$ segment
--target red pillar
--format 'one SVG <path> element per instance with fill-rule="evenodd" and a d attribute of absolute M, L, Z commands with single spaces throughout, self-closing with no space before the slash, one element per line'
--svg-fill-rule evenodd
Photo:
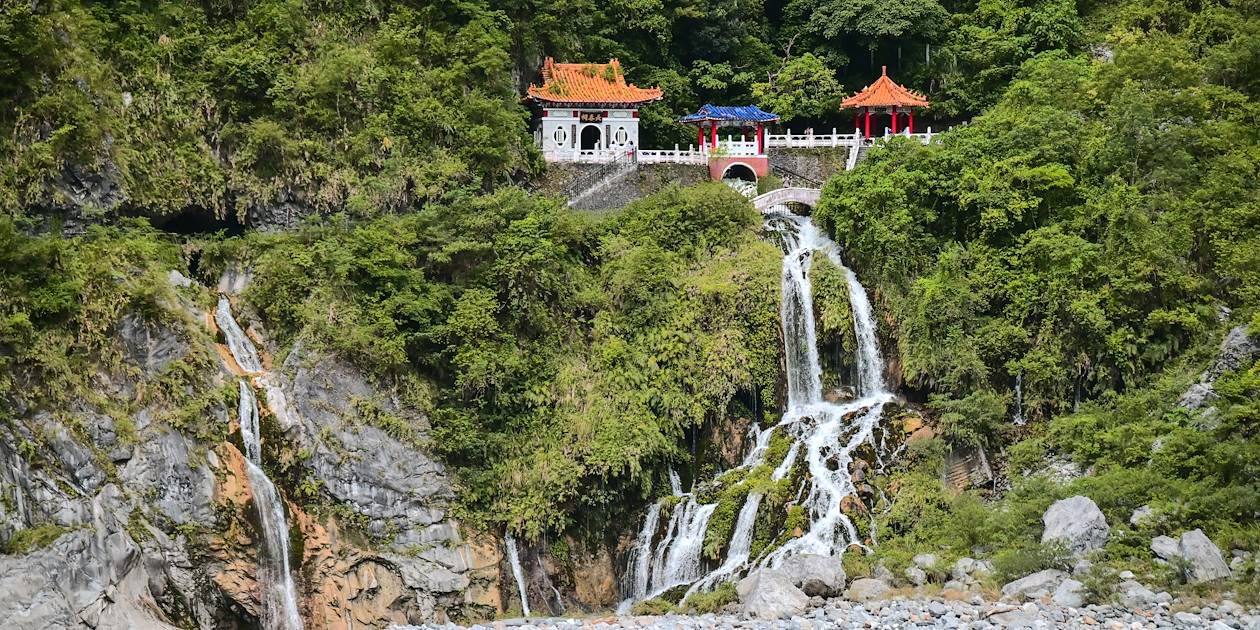
<path fill-rule="evenodd" d="M 870 123 L 870 111 L 869 107 L 864 108 L 865 112 L 865 117 L 864 138 L 868 138 L 871 136 Z"/>
<path fill-rule="evenodd" d="M 756 131 L 757 136 L 756 137 L 757 140 L 758 154 L 765 154 L 764 143 L 764 127 L 762 123 L 758 123 Z"/>
<path fill-rule="evenodd" d="M 910 109 L 907 114 L 908 118 L 907 129 L 910 134 L 914 134 L 913 127 L 913 121 L 914 123 L 913 115 L 913 111 L 914 110 Z"/>
<path fill-rule="evenodd" d="M 894 135 L 898 132 L 897 111 L 895 107 L 892 109 L 891 130 Z"/>
<path fill-rule="evenodd" d="M 698 133 L 698 139 L 697 144 L 699 149 L 703 150 L 705 143 L 705 136 L 704 131 L 702 125 L 698 125 L 697 129 Z"/>
<path fill-rule="evenodd" d="M 711 149 L 716 149 L 718 144 L 717 124 L 715 123 L 711 125 Z"/>

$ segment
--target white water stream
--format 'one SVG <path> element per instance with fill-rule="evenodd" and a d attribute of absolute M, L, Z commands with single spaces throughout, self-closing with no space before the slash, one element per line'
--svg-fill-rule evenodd
<path fill-rule="evenodd" d="M 760 565 L 777 566 L 787 557 L 797 554 L 841 555 L 852 545 L 863 546 L 860 533 L 841 508 L 843 499 L 857 492 L 848 470 L 853 450 L 869 439 L 885 405 L 892 397 L 883 383 L 883 364 L 876 337 L 876 327 L 868 297 L 855 274 L 841 263 L 838 246 L 815 227 L 810 219 L 781 210 L 768 212 L 766 227 L 781 236 L 784 251 L 781 316 L 788 384 L 788 407 L 777 426 L 764 430 L 754 425 L 749 432 L 750 449 L 739 468 L 750 468 L 763 464 L 773 433 L 781 430 L 793 440 L 786 457 L 776 467 L 771 477 L 776 480 L 787 477 L 803 448 L 810 478 L 798 491 L 798 497 L 811 522 L 808 531 L 759 559 Z M 626 609 L 632 601 L 651 597 L 679 584 L 692 583 L 687 595 L 739 575 L 754 562 L 749 558 L 757 512 L 764 496 L 758 492 L 749 492 L 733 529 L 725 562 L 701 578 L 698 574 L 705 527 L 715 505 L 697 506 L 693 495 L 674 508 L 660 543 L 652 547 L 664 500 L 650 507 L 628 568 Z M 846 274 L 857 345 L 856 400 L 841 405 L 824 401 L 809 271 L 814 256 L 826 256 Z"/>
<path fill-rule="evenodd" d="M 262 607 L 261 627 L 267 630 L 302 630 L 303 624 L 298 608 L 296 589 L 290 564 L 289 530 L 282 501 L 276 488 L 261 467 L 261 449 L 258 402 L 253 387 L 245 377 L 239 381 L 239 425 L 245 452 L 245 468 L 259 518 L 262 537 L 257 577 Z M 261 379 L 266 377 L 255 347 L 232 316 L 229 300 L 221 295 L 215 314 L 216 323 L 225 335 L 230 352 L 242 370 Z M 288 412 L 286 407 L 283 412 L 286 419 Z M 269 388 L 268 402 L 272 401 Z"/>
<path fill-rule="evenodd" d="M 505 547 L 521 601 L 523 614 L 526 618 L 531 614 L 528 601 L 526 583 L 519 557 L 516 542 L 513 536 L 508 532 L 504 538 Z"/>

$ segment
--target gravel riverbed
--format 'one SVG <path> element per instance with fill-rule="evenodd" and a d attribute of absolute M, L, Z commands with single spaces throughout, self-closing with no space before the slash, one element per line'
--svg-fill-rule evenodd
<path fill-rule="evenodd" d="M 639 616 L 615 616 L 592 618 L 539 618 L 500 620 L 466 627 L 487 630 L 501 628 L 576 630 L 612 630 L 622 628 L 653 630 L 691 630 L 725 628 L 760 630 L 821 630 L 827 628 L 863 629 L 922 628 L 1073 628 L 1123 630 L 1174 628 L 1221 630 L 1260 630 L 1260 609 L 1248 609 L 1229 601 L 1199 607 L 1174 603 L 1134 609 L 1110 605 L 1090 605 L 1078 609 L 1034 602 L 1019 605 L 985 602 L 977 598 L 969 601 L 901 599 L 860 603 L 834 599 L 801 615 L 779 620 L 755 619 L 741 613 L 693 615 Z M 421 626 L 398 626 L 398 630 L 451 630 L 465 627 L 453 624 L 432 624 Z"/>

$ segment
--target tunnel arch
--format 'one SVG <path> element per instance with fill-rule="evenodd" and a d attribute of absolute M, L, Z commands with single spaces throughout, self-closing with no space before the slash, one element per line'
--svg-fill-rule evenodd
<path fill-rule="evenodd" d="M 755 183 L 759 180 L 753 168 L 741 162 L 735 162 L 726 166 L 722 174 L 722 179 L 738 179 Z"/>

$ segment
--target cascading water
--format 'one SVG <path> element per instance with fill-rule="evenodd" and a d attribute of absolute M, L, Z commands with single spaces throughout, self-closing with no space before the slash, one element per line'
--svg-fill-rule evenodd
<path fill-rule="evenodd" d="M 1016 409 L 1012 421 L 1015 425 L 1020 426 L 1026 424 L 1026 419 L 1023 412 L 1022 395 L 1022 370 L 1017 375 L 1014 392 L 1015 396 Z"/>
<path fill-rule="evenodd" d="M 797 444 L 803 444 L 810 475 L 810 490 L 802 504 L 810 518 L 810 529 L 802 536 L 792 539 L 764 559 L 762 563 L 777 567 L 785 557 L 797 554 L 841 555 L 850 545 L 862 545 L 859 533 L 842 509 L 843 499 L 857 492 L 849 471 L 853 450 L 868 439 L 891 395 L 883 384 L 883 363 L 878 346 L 872 310 L 865 290 L 851 270 L 842 264 L 836 243 L 819 231 L 809 218 L 783 212 L 771 212 L 766 227 L 783 235 L 784 261 L 782 313 L 789 386 L 789 407 L 780 424 L 796 437 Z M 856 340 L 857 400 L 839 405 L 823 401 L 821 389 L 821 365 L 818 358 L 809 271 L 814 255 L 825 255 L 846 274 Z"/>
<path fill-rule="evenodd" d="M 883 362 L 878 347 L 875 324 L 867 294 L 853 272 L 841 263 L 838 246 L 814 226 L 811 220 L 779 209 L 768 212 L 767 229 L 780 235 L 783 250 L 781 318 L 788 384 L 788 408 L 779 423 L 768 429 L 753 426 L 748 435 L 752 445 L 739 468 L 762 466 L 774 432 L 781 431 L 793 440 L 786 457 L 773 469 L 772 480 L 787 477 L 803 448 L 810 480 L 799 488 L 798 497 L 810 519 L 809 530 L 760 559 L 762 565 L 776 566 L 793 554 L 841 555 L 852 545 L 862 545 L 860 533 L 841 508 L 843 499 L 857 491 L 848 471 L 854 449 L 869 439 L 886 403 L 893 398 L 883 383 Z M 750 566 L 751 539 L 763 494 L 750 491 L 739 514 L 728 547 L 728 554 L 723 564 L 694 583 L 698 561 L 681 571 L 671 561 L 696 540 L 702 543 L 710 508 L 698 524 L 695 517 L 700 510 L 691 496 L 686 504 L 676 506 L 658 546 L 653 551 L 652 540 L 658 527 L 662 502 L 650 507 L 639 537 L 627 584 L 633 586 L 626 603 L 692 581 L 688 594 L 737 575 Z M 840 405 L 824 401 L 809 271 L 814 256 L 824 254 L 846 274 L 857 345 L 856 400 Z"/>
<path fill-rule="evenodd" d="M 261 449 L 258 402 L 252 386 L 244 377 L 239 382 L 239 405 L 238 416 L 245 458 L 245 467 L 258 515 L 263 538 L 258 569 L 258 582 L 261 592 L 262 613 L 261 626 L 267 630 L 302 630 L 303 624 L 298 608 L 295 585 L 290 564 L 289 530 L 282 501 L 276 488 L 261 467 Z M 216 322 L 225 335 L 230 352 L 243 371 L 257 374 L 263 371 L 256 348 L 233 318 L 227 297 L 220 297 L 215 316 Z"/>
<path fill-rule="evenodd" d="M 504 538 L 505 547 L 521 601 L 523 615 L 527 617 L 531 615 L 529 606 L 525 578 L 519 558 L 516 542 L 513 536 L 508 532 Z"/>

